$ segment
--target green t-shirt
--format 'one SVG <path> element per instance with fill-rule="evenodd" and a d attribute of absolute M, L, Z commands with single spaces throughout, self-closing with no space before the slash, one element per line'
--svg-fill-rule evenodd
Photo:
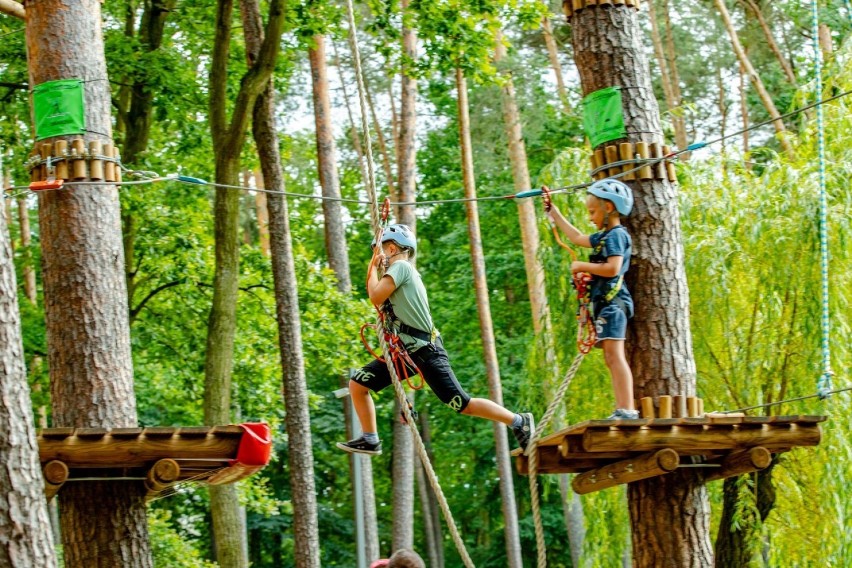
<path fill-rule="evenodd" d="M 411 263 L 401 260 L 390 265 L 385 275 L 392 278 L 396 288 L 389 298 L 395 317 L 400 321 L 410 327 L 429 333 L 433 331 L 433 324 L 430 312 L 427 294 L 420 275 Z M 428 342 L 404 333 L 399 333 L 400 338 L 408 350 L 412 352 L 428 344 Z"/>

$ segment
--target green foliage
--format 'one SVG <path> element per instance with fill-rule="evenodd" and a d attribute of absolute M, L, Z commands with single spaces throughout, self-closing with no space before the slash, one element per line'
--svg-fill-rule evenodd
<path fill-rule="evenodd" d="M 214 568 L 219 565 L 203 559 L 199 551 L 193 547 L 192 542 L 182 537 L 174 525 L 171 512 L 163 509 L 150 509 L 148 517 L 148 527 L 151 543 L 154 566 L 166 568 Z"/>

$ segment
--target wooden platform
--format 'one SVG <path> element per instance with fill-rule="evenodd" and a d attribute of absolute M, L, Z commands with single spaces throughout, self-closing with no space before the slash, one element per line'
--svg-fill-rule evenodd
<path fill-rule="evenodd" d="M 214 485 L 231 483 L 247 477 L 263 468 L 270 459 L 272 441 L 268 425 L 261 423 L 206 427 L 163 427 L 106 429 L 102 428 L 50 428 L 40 430 L 37 435 L 40 459 L 45 477 L 45 491 L 49 500 L 66 482 L 102 480 L 118 480 L 144 482 L 152 498 L 178 483 L 193 481 Z"/>
<path fill-rule="evenodd" d="M 574 479 L 574 490 L 579 493 L 586 493 L 619 484 L 664 474 L 680 467 L 701 467 L 709 481 L 768 467 L 772 454 L 788 451 L 797 446 L 817 446 L 821 437 L 819 423 L 826 420 L 826 416 L 811 416 L 733 417 L 716 415 L 712 417 L 622 420 L 589 420 L 543 438 L 537 446 L 539 474 L 582 473 Z M 528 475 L 528 458 L 518 449 L 513 452 L 519 473 Z"/>

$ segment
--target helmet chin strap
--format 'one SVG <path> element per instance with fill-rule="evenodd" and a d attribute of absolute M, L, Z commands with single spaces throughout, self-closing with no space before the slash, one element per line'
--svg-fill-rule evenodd
<path fill-rule="evenodd" d="M 390 260 L 395 257 L 405 253 L 408 253 L 408 250 L 400 250 L 400 251 L 392 255 L 388 256 L 384 256 L 383 265 L 383 266 L 386 271 L 389 266 Z"/>

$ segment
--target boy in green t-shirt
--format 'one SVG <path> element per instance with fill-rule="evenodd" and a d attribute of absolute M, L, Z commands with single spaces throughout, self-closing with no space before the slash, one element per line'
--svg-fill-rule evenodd
<path fill-rule="evenodd" d="M 531 413 L 516 414 L 488 399 L 470 397 L 460 385 L 450 365 L 441 337 L 433 325 L 426 291 L 419 273 L 409 261 L 416 253 L 416 241 L 409 227 L 400 223 L 388 227 L 382 235 L 381 246 L 376 247 L 368 269 L 367 291 L 371 301 L 377 307 L 389 302 L 392 312 L 392 323 L 411 358 L 417 366 L 426 382 L 441 401 L 457 412 L 504 423 L 511 428 L 521 448 L 525 449 L 534 432 L 534 421 Z M 364 434 L 355 440 L 336 445 L 346 452 L 376 455 L 381 454 L 381 443 L 378 436 L 375 409 L 370 391 L 378 392 L 391 384 L 391 376 L 384 361 L 374 360 L 354 373 L 349 384 L 350 394 Z M 383 268 L 383 276 L 377 273 Z"/>

